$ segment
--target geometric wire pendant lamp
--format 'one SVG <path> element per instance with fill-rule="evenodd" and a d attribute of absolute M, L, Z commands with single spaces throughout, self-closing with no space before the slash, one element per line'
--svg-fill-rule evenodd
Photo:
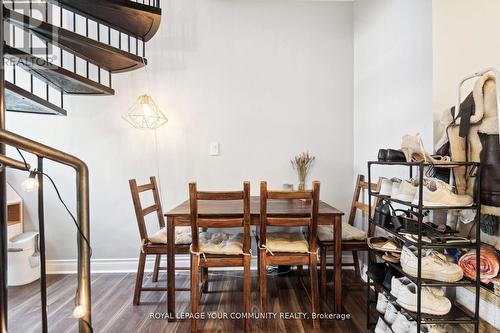
<path fill-rule="evenodd" d="M 164 125 L 168 120 L 151 97 L 145 94 L 139 97 L 135 103 L 123 117 L 129 123 L 136 128 L 143 129 L 156 129 Z"/>

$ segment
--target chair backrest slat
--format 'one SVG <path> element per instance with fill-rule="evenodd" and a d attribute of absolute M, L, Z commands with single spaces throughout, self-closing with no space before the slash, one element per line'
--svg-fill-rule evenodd
<path fill-rule="evenodd" d="M 316 251 L 316 241 L 319 207 L 320 184 L 318 181 L 313 182 L 313 189 L 309 191 L 269 191 L 267 188 L 267 183 L 263 180 L 260 187 L 260 244 L 266 244 L 266 238 L 267 226 L 275 226 L 294 227 L 307 226 L 309 229 L 309 245 L 310 251 Z M 311 200 L 311 210 L 303 217 L 284 217 L 272 216 L 268 217 L 267 206 L 268 200 Z"/>
<path fill-rule="evenodd" d="M 363 190 L 368 190 L 369 185 L 372 191 L 376 191 L 380 188 L 380 184 L 381 180 L 377 183 L 373 183 L 369 184 L 365 179 L 364 175 L 359 174 L 357 177 L 355 188 L 353 196 L 351 208 L 348 222 L 351 226 L 355 223 L 356 213 L 358 209 L 367 214 L 369 213 L 370 217 L 373 218 L 376 206 L 378 202 L 378 198 L 374 197 L 372 204 L 372 210 L 373 211 L 369 212 L 369 205 L 361 201 L 363 199 L 362 194 Z M 375 229 L 374 224 L 372 224 L 372 228 L 369 230 L 368 234 L 370 237 L 374 235 Z"/>
<path fill-rule="evenodd" d="M 208 227 L 217 228 L 230 228 L 243 227 L 244 225 L 244 220 L 243 218 L 221 219 L 198 218 L 198 227 L 205 228 L 210 228 Z"/>
<path fill-rule="evenodd" d="M 198 191 L 197 194 L 197 199 L 200 200 L 243 200 L 243 193 L 242 191 L 220 192 L 214 192 Z"/>
<path fill-rule="evenodd" d="M 268 217 L 267 220 L 267 225 L 270 226 L 278 226 L 291 227 L 306 226 L 310 226 L 311 224 L 311 218 L 280 218 Z"/>
<path fill-rule="evenodd" d="M 250 249 L 250 182 L 244 182 L 242 191 L 238 191 L 218 192 L 198 191 L 196 183 L 189 183 L 190 209 L 190 213 L 192 233 L 192 248 L 194 252 L 199 252 L 199 228 L 230 228 L 243 227 L 243 249 L 244 253 L 249 253 Z M 198 200 L 215 201 L 226 201 L 243 200 L 243 206 L 242 212 L 237 216 L 229 218 L 225 217 L 220 218 L 211 216 L 205 217 L 198 211 Z"/>
<path fill-rule="evenodd" d="M 150 177 L 150 183 L 142 185 L 137 185 L 137 181 L 134 179 L 129 180 L 129 184 L 133 201 L 136 218 L 137 221 L 141 239 L 141 241 L 147 241 L 148 237 L 147 229 L 145 220 L 145 216 L 150 214 L 156 212 L 158 223 L 160 228 L 165 228 L 165 223 L 161 203 L 160 196 L 157 184 L 155 177 Z M 153 196 L 153 205 L 143 208 L 142 202 L 139 194 L 147 191 L 151 191 Z"/>

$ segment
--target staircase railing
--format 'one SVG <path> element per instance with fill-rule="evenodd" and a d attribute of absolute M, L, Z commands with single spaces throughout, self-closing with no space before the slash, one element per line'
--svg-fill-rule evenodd
<path fill-rule="evenodd" d="M 0 143 L 3 145 L 8 145 L 36 155 L 38 158 L 39 177 L 43 171 L 43 159 L 48 159 L 71 167 L 76 171 L 77 185 L 77 223 L 79 227 L 78 242 L 78 306 L 82 307 L 84 311 L 83 315 L 79 320 L 79 333 L 88 333 L 92 332 L 91 325 L 91 303 L 90 280 L 90 248 L 88 243 L 90 239 L 89 210 L 89 173 L 86 164 L 81 160 L 76 157 L 66 153 L 5 130 L 0 129 Z M 45 261 L 44 237 L 43 232 L 43 186 L 39 190 L 39 202 L 40 244 L 41 277 L 42 307 L 42 322 L 43 332 L 47 332 Z M 6 312 L 5 315 L 5 331 L 2 327 L 2 333 L 7 332 L 6 327 Z M 2 319 L 3 324 L 5 314 L 1 313 Z"/>

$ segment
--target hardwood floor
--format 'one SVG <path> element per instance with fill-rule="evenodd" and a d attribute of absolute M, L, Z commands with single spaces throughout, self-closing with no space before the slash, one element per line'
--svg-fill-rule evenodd
<path fill-rule="evenodd" d="M 190 332 L 190 320 L 170 322 L 165 319 L 155 319 L 151 316 L 166 316 L 166 292 L 144 292 L 141 298 L 141 305 L 137 306 L 132 305 L 135 278 L 135 274 L 96 274 L 92 276 L 93 318 L 94 332 L 124 333 L 133 332 Z M 200 312 L 223 315 L 243 311 L 243 279 L 242 272 L 230 271 L 214 271 L 209 274 L 209 293 L 202 296 Z M 50 275 L 48 279 L 49 332 L 61 333 L 77 331 L 77 322 L 71 315 L 74 299 L 76 283 L 76 275 Z M 38 281 L 27 286 L 9 288 L 9 332 L 14 333 L 40 332 L 41 328 Z M 310 313 L 310 305 L 308 289 L 303 287 L 296 273 L 289 276 L 269 276 L 269 311 L 276 313 Z M 344 312 L 352 315 L 350 320 L 321 320 L 321 332 L 340 332 L 361 333 L 368 332 L 365 328 L 365 319 L 366 296 L 364 290 L 344 291 Z M 261 330 L 258 320 L 253 321 L 253 332 L 313 332 L 311 319 L 288 319 L 278 318 L 269 321 L 267 330 Z M 208 319 L 199 321 L 199 332 L 243 332 L 243 319 Z M 188 314 L 190 309 L 189 292 L 177 292 L 177 314 Z M 259 297 L 257 277 L 252 278 L 252 302 L 254 311 L 258 312 Z M 188 272 L 178 272 L 177 277 L 177 288 L 189 288 L 189 279 Z M 332 313 L 327 304 L 321 303 L 321 313 Z M 166 284 L 166 274 L 161 272 L 158 285 Z M 145 276 L 145 283 L 151 284 L 150 280 L 151 272 Z M 306 277 L 303 282 L 308 285 Z M 334 299 L 330 293 L 330 300 Z"/>

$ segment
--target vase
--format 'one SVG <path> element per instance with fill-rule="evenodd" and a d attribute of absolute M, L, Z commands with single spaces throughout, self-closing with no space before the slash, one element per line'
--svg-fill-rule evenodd
<path fill-rule="evenodd" d="M 300 191 L 304 191 L 305 189 L 305 181 L 300 181 L 298 185 L 298 190 Z"/>

